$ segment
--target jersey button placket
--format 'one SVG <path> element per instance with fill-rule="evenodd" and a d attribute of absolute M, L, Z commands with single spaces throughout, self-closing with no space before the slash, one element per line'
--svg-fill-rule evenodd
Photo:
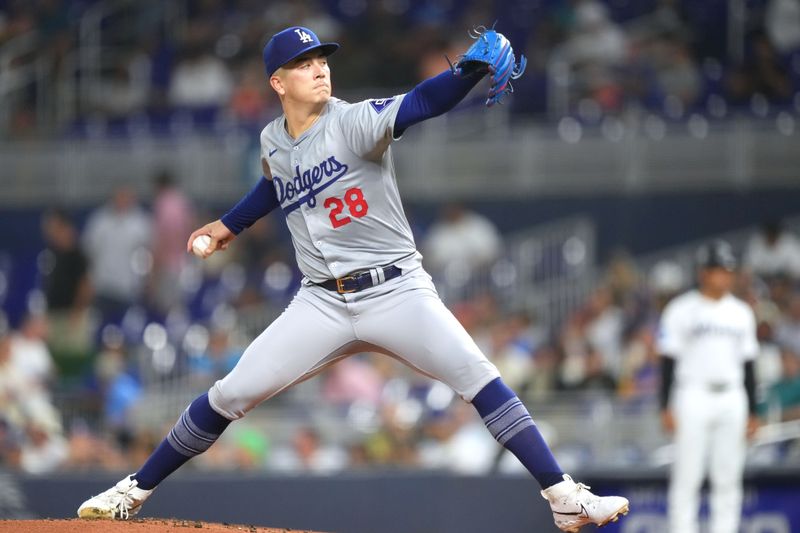
<path fill-rule="evenodd" d="M 325 244 L 316 231 L 314 231 L 316 226 L 322 224 L 321 220 L 315 215 L 314 208 L 308 202 L 304 202 L 301 206 L 299 210 L 306 221 L 306 225 L 313 244 L 317 249 L 331 272 L 334 278 L 337 277 L 336 270 L 340 263 L 334 261 L 329 263 L 323 251 Z M 300 162 L 303 158 L 303 152 L 300 148 L 299 144 L 292 146 L 293 157 L 292 155 L 293 167 L 300 166 Z M 318 208 L 319 198 L 314 199 L 318 201 L 316 206 Z"/>
<path fill-rule="evenodd" d="M 320 239 L 314 227 L 320 223 L 314 215 L 313 208 L 308 202 L 304 202 L 301 206 L 299 210 L 305 220 L 307 229 L 313 245 L 319 252 L 323 260 L 331 271 L 338 263 L 328 263 L 328 261 L 323 250 L 325 246 L 324 240 Z M 294 166 L 300 166 L 301 154 L 299 150 L 299 146 L 295 145 L 292 149 L 295 153 L 293 158 Z"/>
<path fill-rule="evenodd" d="M 293 164 L 292 167 L 294 168 L 299 167 L 300 164 L 299 155 L 295 153 L 295 155 L 293 159 L 292 160 Z M 309 208 L 309 207 L 308 203 L 303 203 L 301 206 L 301 212 L 305 213 Z M 294 146 L 292 150 L 296 151 L 298 150 L 298 146 Z"/>

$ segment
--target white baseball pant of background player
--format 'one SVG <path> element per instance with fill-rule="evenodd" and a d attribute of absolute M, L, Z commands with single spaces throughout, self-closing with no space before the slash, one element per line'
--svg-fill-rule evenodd
<path fill-rule="evenodd" d="M 742 502 L 742 474 L 746 449 L 745 431 L 747 419 L 747 396 L 742 388 L 733 389 L 723 392 L 713 392 L 697 387 L 681 387 L 675 391 L 673 406 L 676 421 L 675 440 L 675 460 L 669 493 L 671 533 L 696 533 L 700 501 L 700 489 L 707 470 L 711 487 L 710 500 L 711 514 L 711 533 L 732 533 L 738 531 Z"/>

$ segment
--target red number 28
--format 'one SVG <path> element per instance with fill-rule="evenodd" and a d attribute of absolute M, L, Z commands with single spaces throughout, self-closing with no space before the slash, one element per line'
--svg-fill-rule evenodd
<path fill-rule="evenodd" d="M 354 187 L 346 191 L 343 197 L 344 201 L 336 197 L 329 197 L 323 204 L 326 209 L 332 208 L 329 215 L 333 228 L 338 228 L 351 222 L 350 216 L 342 215 L 346 203 L 349 214 L 354 217 L 360 218 L 366 215 L 369 207 L 360 188 Z"/>

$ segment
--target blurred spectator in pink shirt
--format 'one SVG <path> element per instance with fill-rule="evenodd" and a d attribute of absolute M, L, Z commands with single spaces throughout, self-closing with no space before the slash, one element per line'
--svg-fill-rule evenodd
<path fill-rule="evenodd" d="M 335 364 L 327 371 L 323 388 L 323 394 L 327 402 L 340 405 L 347 405 L 357 400 L 366 402 L 376 406 L 379 402 L 384 383 L 384 379 L 376 368 L 361 356 L 357 355 L 345 359 Z"/>
<path fill-rule="evenodd" d="M 193 209 L 190 200 L 177 185 L 172 175 L 165 170 L 155 177 L 156 193 L 153 203 L 154 231 L 153 240 L 154 268 L 151 283 L 152 299 L 159 309 L 167 311 L 180 301 L 181 295 L 178 280 L 181 271 L 188 257 L 185 246 L 194 225 Z"/>

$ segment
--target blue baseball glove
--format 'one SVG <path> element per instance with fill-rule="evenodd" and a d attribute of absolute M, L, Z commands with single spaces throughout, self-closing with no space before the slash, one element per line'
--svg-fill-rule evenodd
<path fill-rule="evenodd" d="M 521 54 L 519 63 L 515 63 L 515 56 L 510 43 L 506 37 L 492 29 L 479 27 L 469 33 L 476 41 L 458 60 L 455 65 L 450 66 L 455 74 L 464 77 L 477 73 L 482 75 L 488 72 L 491 76 L 492 81 L 486 102 L 487 108 L 500 102 L 504 95 L 514 91 L 510 81 L 517 79 L 524 73 L 527 62 L 525 57 Z"/>

